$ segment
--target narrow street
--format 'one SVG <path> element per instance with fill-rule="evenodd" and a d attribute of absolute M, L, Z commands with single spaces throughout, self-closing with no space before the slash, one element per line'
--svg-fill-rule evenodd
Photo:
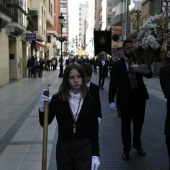
<path fill-rule="evenodd" d="M 51 97 L 56 92 L 57 92 L 62 79 L 58 79 L 59 70 L 54 71 L 44 71 L 42 78 L 24 78 L 18 81 L 14 81 L 7 85 L 0 88 L 0 134 L 0 170 L 40 170 L 41 168 L 42 142 L 43 130 L 39 123 L 38 111 L 39 105 L 39 97 L 42 89 L 49 87 Z M 100 170 L 168 170 L 168 155 L 165 143 L 164 128 L 164 124 L 166 112 L 166 101 L 160 87 L 158 78 L 146 79 L 145 80 L 150 96 L 150 98 L 147 102 L 146 112 L 142 135 L 142 146 L 146 152 L 146 157 L 142 157 L 137 154 L 136 150 L 132 149 L 130 155 L 129 161 L 124 161 L 121 159 L 122 153 L 121 130 L 121 121 L 116 112 L 110 111 L 108 103 L 108 88 L 110 79 L 106 77 L 104 88 L 105 89 L 100 91 L 103 119 L 99 127 L 100 139 L 100 159 L 101 163 Z M 56 170 L 55 159 L 55 148 L 57 137 L 56 121 L 54 120 L 50 126 L 49 124 L 48 145 L 48 170 Z M 98 74 L 93 74 L 93 82 L 98 83 Z"/>

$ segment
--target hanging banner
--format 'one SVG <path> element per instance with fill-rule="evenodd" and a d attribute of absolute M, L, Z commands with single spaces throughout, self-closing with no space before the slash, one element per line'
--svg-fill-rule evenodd
<path fill-rule="evenodd" d="M 94 30 L 94 42 L 95 56 L 99 54 L 100 52 L 104 51 L 108 54 L 111 55 L 111 30 L 107 31 L 109 30 L 101 31 L 103 30 Z"/>

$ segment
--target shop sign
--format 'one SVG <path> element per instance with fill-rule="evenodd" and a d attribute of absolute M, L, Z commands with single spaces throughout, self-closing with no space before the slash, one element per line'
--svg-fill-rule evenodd
<path fill-rule="evenodd" d="M 36 34 L 32 34 L 28 33 L 26 35 L 26 40 L 31 41 L 35 41 L 36 39 Z"/>

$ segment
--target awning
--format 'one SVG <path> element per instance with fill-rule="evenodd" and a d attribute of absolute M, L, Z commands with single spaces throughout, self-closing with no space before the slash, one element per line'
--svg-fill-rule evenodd
<path fill-rule="evenodd" d="M 36 41 L 36 47 L 46 47 L 43 43 Z"/>

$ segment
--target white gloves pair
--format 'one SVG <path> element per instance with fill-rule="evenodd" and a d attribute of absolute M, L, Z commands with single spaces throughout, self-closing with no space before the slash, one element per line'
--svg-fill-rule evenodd
<path fill-rule="evenodd" d="M 131 66 L 134 70 L 136 72 L 143 74 L 149 74 L 151 72 L 150 68 L 149 70 L 147 65 L 140 65 L 134 64 L 136 65 L 131 65 Z"/>
<path fill-rule="evenodd" d="M 44 103 L 45 101 L 50 102 L 51 98 L 52 97 L 48 97 L 44 95 L 44 91 L 45 93 L 46 89 L 44 89 L 41 94 L 40 97 L 40 111 L 43 112 L 44 112 Z"/>
<path fill-rule="evenodd" d="M 109 103 L 109 108 L 114 111 L 118 110 L 117 109 L 116 106 L 114 102 L 110 102 L 112 103 Z"/>
<path fill-rule="evenodd" d="M 98 170 L 100 165 L 100 161 L 98 156 L 92 156 L 92 161 L 91 170 Z"/>

